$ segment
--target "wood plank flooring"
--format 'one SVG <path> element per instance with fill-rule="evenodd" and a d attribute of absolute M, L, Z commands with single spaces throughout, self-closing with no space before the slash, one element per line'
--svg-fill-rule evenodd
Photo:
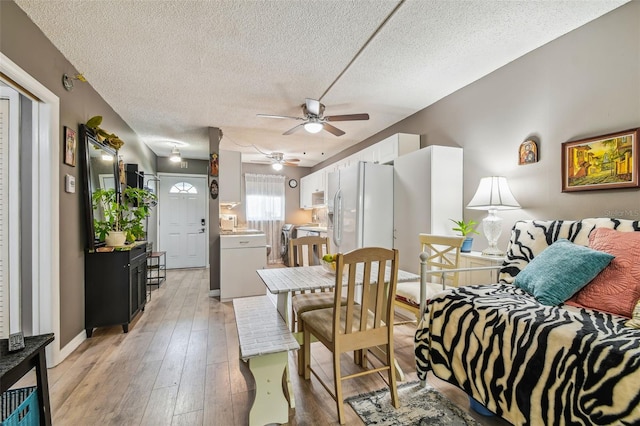
<path fill-rule="evenodd" d="M 158 290 L 154 287 L 145 310 L 131 325 L 127 334 L 122 333 L 121 327 L 101 328 L 94 331 L 92 338 L 86 340 L 61 364 L 49 370 L 50 395 L 53 414 L 53 424 L 57 426 L 104 425 L 216 425 L 227 426 L 248 424 L 248 412 L 254 396 L 254 381 L 246 365 L 238 359 L 238 342 L 232 304 L 209 297 L 209 270 L 167 270 L 167 279 Z M 334 402 L 315 378 L 305 381 L 296 374 L 296 352 L 291 352 L 289 359 L 297 408 L 290 411 L 289 425 L 311 425 L 338 424 Z M 413 354 L 414 325 L 396 326 L 396 356 L 409 381 L 416 379 Z M 348 396 L 386 387 L 385 382 L 376 374 L 344 382 L 344 395 Z M 462 408 L 469 411 L 467 396 L 455 387 L 432 377 L 429 382 Z M 332 375 L 331 355 L 317 342 L 312 349 L 313 362 L 326 375 Z M 349 405 L 345 404 L 348 425 L 363 424 Z M 486 418 L 471 412 L 484 425 L 502 425 L 509 424 L 497 418 Z M 18 383 L 17 387 L 29 385 L 36 381 L 32 373 Z M 343 366 L 347 369 L 356 367 L 345 359 Z"/>

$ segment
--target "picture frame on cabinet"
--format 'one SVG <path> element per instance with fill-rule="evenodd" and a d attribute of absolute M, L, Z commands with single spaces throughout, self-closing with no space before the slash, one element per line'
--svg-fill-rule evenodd
<path fill-rule="evenodd" d="M 64 142 L 65 140 L 64 149 L 64 164 L 74 167 L 76 166 L 77 158 L 77 132 L 71 128 L 64 126 Z"/>
<path fill-rule="evenodd" d="M 639 186 L 638 172 L 639 150 L 638 140 L 640 132 L 640 128 L 628 130 L 580 140 L 562 143 L 562 192 L 569 192 L 608 189 L 630 188 Z"/>

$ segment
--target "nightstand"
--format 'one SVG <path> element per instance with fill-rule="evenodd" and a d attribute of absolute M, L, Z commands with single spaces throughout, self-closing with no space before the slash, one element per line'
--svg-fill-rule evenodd
<path fill-rule="evenodd" d="M 505 258 L 502 256 L 484 256 L 481 252 L 473 251 L 466 253 L 461 252 L 460 257 L 459 268 L 473 268 L 495 266 L 501 266 Z M 458 285 L 461 286 L 479 284 L 488 284 L 497 283 L 498 279 L 499 269 L 491 270 L 467 271 L 459 273 L 458 281 Z"/>

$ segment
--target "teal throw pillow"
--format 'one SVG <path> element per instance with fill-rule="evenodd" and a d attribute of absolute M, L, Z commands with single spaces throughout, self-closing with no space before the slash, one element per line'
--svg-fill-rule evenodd
<path fill-rule="evenodd" d="M 515 277 L 514 285 L 524 290 L 535 297 L 542 304 L 550 306 L 557 305 L 567 300 L 588 283 L 597 275 L 613 260 L 614 256 L 610 254 L 572 243 L 566 239 L 559 239 L 541 252 Z"/>

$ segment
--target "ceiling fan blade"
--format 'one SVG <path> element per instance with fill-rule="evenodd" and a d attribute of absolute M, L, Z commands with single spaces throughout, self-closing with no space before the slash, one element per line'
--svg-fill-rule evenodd
<path fill-rule="evenodd" d="M 289 158 L 285 159 L 285 161 L 290 162 L 297 162 L 301 161 L 300 159 L 296 158 Z"/>
<path fill-rule="evenodd" d="M 341 136 L 345 134 L 345 132 L 327 123 L 323 123 L 323 129 L 331 133 L 336 136 Z"/>
<path fill-rule="evenodd" d="M 321 105 L 319 101 L 314 99 L 306 98 L 306 108 L 309 113 L 316 116 L 319 116 L 321 107 L 319 106 Z"/>
<path fill-rule="evenodd" d="M 337 115 L 327 116 L 323 118 L 327 121 L 335 122 L 338 121 L 349 121 L 364 120 L 368 120 L 369 118 L 369 114 L 365 113 L 361 113 L 363 114 L 355 114 Z"/>
<path fill-rule="evenodd" d="M 287 161 L 285 161 L 284 164 L 285 166 L 296 167 L 299 165 L 296 163 L 291 162 Z"/>
<path fill-rule="evenodd" d="M 298 124 L 300 125 L 295 126 L 287 131 L 282 134 L 284 135 L 289 135 L 293 133 L 298 130 L 304 126 L 304 122 L 303 124 Z"/>
<path fill-rule="evenodd" d="M 305 119 L 301 117 L 285 116 L 280 115 L 260 114 L 256 114 L 258 117 L 265 118 L 287 119 L 302 120 L 304 120 Z"/>

